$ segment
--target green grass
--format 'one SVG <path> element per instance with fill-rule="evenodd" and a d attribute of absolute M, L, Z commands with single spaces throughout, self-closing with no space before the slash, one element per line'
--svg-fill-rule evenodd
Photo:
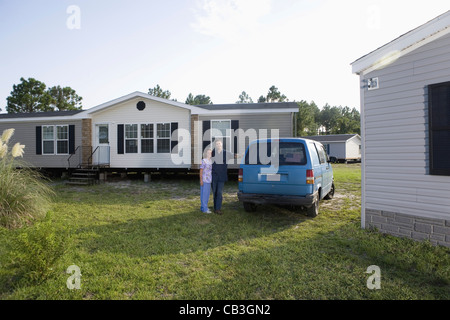
<path fill-rule="evenodd" d="M 70 231 L 66 251 L 56 262 L 50 275 L 40 281 L 29 281 L 13 267 L 9 251 L 19 230 L 0 229 L 0 235 L 3 240 L 0 244 L 0 299 L 7 299 L 434 299 L 450 299 L 450 249 L 393 237 L 360 228 L 360 165 L 334 165 L 336 189 L 334 200 L 321 202 L 319 216 L 313 219 L 293 210 L 273 206 L 259 207 L 255 213 L 246 213 L 236 197 L 237 181 L 228 181 L 224 195 L 224 216 L 200 214 L 199 187 L 196 179 L 155 179 L 147 184 L 140 181 L 118 181 L 90 187 L 71 187 L 55 182 L 57 198 L 52 207 L 53 220 Z M 68 289 L 66 268 L 76 264 L 81 270 L 81 290 Z M 372 264 L 381 268 L 381 290 L 369 290 L 366 285 L 370 275 L 366 271 Z"/>

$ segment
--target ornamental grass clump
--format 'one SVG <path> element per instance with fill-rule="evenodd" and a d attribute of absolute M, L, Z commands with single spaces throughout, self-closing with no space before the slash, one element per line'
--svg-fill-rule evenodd
<path fill-rule="evenodd" d="M 14 129 L 6 129 L 0 137 L 0 225 L 9 228 L 17 228 L 29 223 L 34 220 L 45 216 L 50 204 L 53 191 L 47 184 L 40 173 L 31 169 L 23 162 L 18 159 L 23 157 L 25 146 L 17 142 L 10 150 L 8 144 L 14 133 Z"/>

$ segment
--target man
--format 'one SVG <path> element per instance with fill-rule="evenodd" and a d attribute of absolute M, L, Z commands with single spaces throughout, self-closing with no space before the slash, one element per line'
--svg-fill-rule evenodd
<path fill-rule="evenodd" d="M 228 181 L 228 176 L 227 172 L 228 166 L 227 162 L 231 159 L 236 159 L 237 155 L 229 152 L 223 149 L 223 145 L 222 140 L 216 138 L 215 143 L 215 148 L 212 154 L 212 188 L 214 204 L 214 213 L 218 214 L 222 214 L 222 195 L 225 182 Z"/>

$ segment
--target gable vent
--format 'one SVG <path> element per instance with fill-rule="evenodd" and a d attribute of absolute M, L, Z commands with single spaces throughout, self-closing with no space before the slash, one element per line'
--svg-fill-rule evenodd
<path fill-rule="evenodd" d="M 139 111 L 141 111 L 145 109 L 146 105 L 144 101 L 140 101 L 136 104 L 138 105 L 136 106 Z"/>

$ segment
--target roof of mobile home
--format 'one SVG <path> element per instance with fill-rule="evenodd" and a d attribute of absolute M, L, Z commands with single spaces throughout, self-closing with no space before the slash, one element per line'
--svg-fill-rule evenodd
<path fill-rule="evenodd" d="M 357 137 L 362 138 L 357 134 L 338 134 L 334 135 L 328 135 L 312 136 L 304 137 L 305 139 L 309 139 L 321 142 L 331 143 L 334 142 L 334 143 L 339 142 L 345 142 L 352 138 Z"/>
<path fill-rule="evenodd" d="M 153 96 L 140 92 L 134 92 L 129 94 L 88 109 L 69 111 L 54 111 L 46 112 L 22 113 L 0 114 L 0 120 L 25 121 L 33 121 L 34 118 L 43 118 L 52 117 L 53 121 L 59 117 L 63 118 L 70 117 L 76 119 L 80 119 L 88 117 L 88 115 L 105 110 L 118 104 L 126 102 L 133 99 L 140 98 L 147 99 L 190 110 L 192 114 L 210 115 L 217 114 L 227 114 L 232 113 L 236 114 L 284 112 L 298 112 L 298 104 L 295 102 L 269 103 L 235 104 L 223 104 L 197 105 L 190 105 L 183 103 Z"/>
<path fill-rule="evenodd" d="M 450 10 L 424 24 L 404 34 L 381 47 L 365 55 L 351 63 L 352 67 L 352 72 L 356 74 L 366 74 L 374 70 L 382 68 L 388 65 L 394 61 L 418 48 L 447 34 L 450 33 Z"/>

